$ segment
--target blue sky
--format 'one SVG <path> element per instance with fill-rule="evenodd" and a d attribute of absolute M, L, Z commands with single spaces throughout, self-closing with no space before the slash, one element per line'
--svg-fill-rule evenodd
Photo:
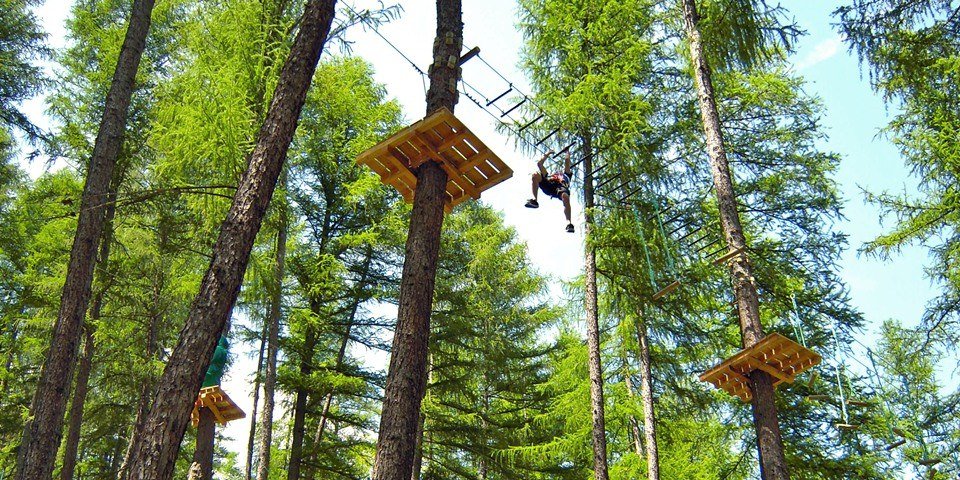
<path fill-rule="evenodd" d="M 911 191 L 914 184 L 894 147 L 878 134 L 891 114 L 870 88 L 855 57 L 847 49 L 833 26 L 830 14 L 841 2 L 821 0 L 789 2 L 792 14 L 808 35 L 801 39 L 793 59 L 796 71 L 807 79 L 806 91 L 822 99 L 824 106 L 822 123 L 830 137 L 820 148 L 841 154 L 843 159 L 836 177 L 845 202 L 846 220 L 832 227 L 849 235 L 850 249 L 842 256 L 842 276 L 849 288 L 853 304 L 863 312 L 868 322 L 868 330 L 858 337 L 863 343 L 873 344 L 871 332 L 886 318 L 900 319 L 907 325 L 917 325 L 926 303 L 938 293 L 922 272 L 929 259 L 922 248 L 908 248 L 887 263 L 856 255 L 856 248 L 883 231 L 877 207 L 863 203 L 861 188 L 873 191 Z M 504 212 L 507 223 L 516 227 L 521 239 L 529 244 L 531 260 L 544 272 L 558 280 L 569 279 L 581 273 L 583 244 L 579 226 L 580 208 L 574 207 L 578 233 L 571 235 L 562 231 L 564 224 L 560 202 L 542 201 L 540 210 L 523 209 L 523 201 L 529 197 L 529 175 L 534 169 L 534 159 L 515 152 L 510 141 L 494 131 L 492 119 L 463 98 L 457 110 L 457 115 L 515 170 L 515 177 L 483 195 L 485 201 Z M 465 47 L 480 46 L 484 58 L 520 86 L 524 77 L 516 68 L 521 37 L 515 28 L 515 2 L 504 0 L 469 1 L 464 1 Z M 407 119 L 413 122 L 424 114 L 424 84 L 419 74 L 377 37 L 356 27 L 349 34 L 354 52 L 374 64 L 378 78 L 404 106 Z M 380 30 L 423 69 L 428 64 L 434 31 L 434 6 L 432 1 L 405 2 L 405 11 L 400 19 Z M 55 46 L 63 46 L 63 22 L 68 11 L 60 3 L 52 0 L 37 9 Z M 253 364 L 240 358 L 228 376 L 232 396 L 249 412 L 248 381 Z M 467 82 L 499 89 L 496 79 L 469 64 L 465 71 Z M 226 434 L 242 439 L 250 425 L 245 421 L 231 423 Z M 26 109 L 42 124 L 42 100 L 27 102 Z M 356 1 L 357 9 L 376 6 L 374 1 Z M 235 441 L 234 449 L 245 450 L 244 441 Z M 373 355 L 372 363 L 385 362 L 385 357 Z M 37 164 L 28 168 L 35 176 L 41 170 Z"/>

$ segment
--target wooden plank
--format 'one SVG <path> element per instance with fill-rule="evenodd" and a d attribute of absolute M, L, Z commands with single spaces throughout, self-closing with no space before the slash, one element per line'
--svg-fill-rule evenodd
<path fill-rule="evenodd" d="M 778 383 L 782 382 L 793 383 L 793 377 L 788 375 L 774 367 L 766 363 L 754 358 L 750 358 L 745 362 L 756 369 L 759 369 L 769 374 L 780 381 Z"/>
<path fill-rule="evenodd" d="M 713 265 L 719 265 L 739 255 L 744 252 L 744 247 L 740 247 L 736 249 L 725 254 L 718 258 L 713 261 Z"/>
<path fill-rule="evenodd" d="M 656 301 L 670 293 L 680 286 L 680 280 L 676 280 L 671 283 L 664 288 L 657 292 L 652 296 L 652 300 Z"/>
<path fill-rule="evenodd" d="M 445 107 L 442 107 L 427 117 L 421 120 L 412 126 L 413 128 L 425 131 L 431 129 L 444 122 L 449 121 L 453 114 L 450 110 Z"/>
<path fill-rule="evenodd" d="M 453 133 L 452 131 L 451 134 L 435 147 L 435 151 L 441 152 L 450 148 L 456 144 L 464 139 L 468 133 L 464 131 Z"/>
<path fill-rule="evenodd" d="M 220 412 L 220 410 L 214 406 L 208 406 L 207 408 L 212 412 L 214 416 L 216 421 L 222 425 L 224 425 L 228 422 L 224 418 Z"/>
<path fill-rule="evenodd" d="M 463 194 L 475 199 L 480 198 L 480 193 L 477 187 L 473 185 L 458 172 L 455 171 L 447 185 L 447 191 L 450 192 L 450 187 L 452 183 L 463 192 Z"/>

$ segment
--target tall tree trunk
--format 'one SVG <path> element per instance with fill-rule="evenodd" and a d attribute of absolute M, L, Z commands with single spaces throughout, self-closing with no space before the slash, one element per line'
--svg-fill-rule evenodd
<path fill-rule="evenodd" d="M 373 480 L 409 480 L 413 469 L 415 440 L 420 408 L 425 391 L 430 322 L 442 223 L 447 174 L 436 161 L 426 161 L 417 169 L 417 182 L 405 251 L 399 299 L 398 317 L 386 385 L 373 474 Z M 460 57 L 463 29 L 461 0 L 437 0 L 437 31 L 433 51 L 434 63 L 430 70 L 430 85 L 427 95 L 427 115 L 443 107 L 453 111 L 458 99 L 456 84 L 460 73 L 455 61 L 451 66 L 447 59 Z"/>
<path fill-rule="evenodd" d="M 253 393 L 251 416 L 252 419 L 249 432 L 246 457 L 245 480 L 250 480 L 252 477 L 253 458 L 255 445 L 256 429 L 258 414 L 259 393 L 263 369 L 264 357 L 269 326 L 269 322 L 264 322 L 264 326 L 261 335 L 261 344 L 259 350 Z"/>
<path fill-rule="evenodd" d="M 25 426 L 17 461 L 15 480 L 28 480 L 47 479 L 51 477 L 61 439 L 65 409 L 74 366 L 76 362 L 81 326 L 85 317 L 90 299 L 96 251 L 102 234 L 106 212 L 105 204 L 122 142 L 128 110 L 134 89 L 135 79 L 149 30 L 154 0 L 135 0 L 132 6 L 130 20 L 107 97 L 98 133 L 88 167 L 83 193 L 81 199 L 78 223 L 62 293 L 60 309 L 53 330 L 52 339 L 32 403 L 31 420 Z"/>
<path fill-rule="evenodd" d="M 249 432 L 245 464 L 245 480 L 251 480 L 253 473 L 253 460 L 255 444 L 257 419 L 258 418 L 259 393 L 263 371 L 263 365 L 265 353 L 267 331 L 269 326 L 265 321 L 261 336 L 261 343 L 258 356 L 257 367 L 255 374 L 252 404 L 251 423 Z"/>
<path fill-rule="evenodd" d="M 267 480 L 269 475 L 270 459 L 270 451 L 272 443 L 272 431 L 277 373 L 278 340 L 282 309 L 283 287 L 287 234 L 286 199 L 280 199 L 281 203 L 278 208 L 279 220 L 275 253 L 275 271 L 270 309 L 268 317 L 267 354 L 265 371 L 263 408 L 260 420 L 260 428 L 261 432 L 258 457 L 257 480 Z M 286 180 L 285 175 L 281 178 L 282 186 L 282 191 L 286 191 Z"/>
<path fill-rule="evenodd" d="M 729 250 L 745 248 L 746 243 L 737 208 L 728 161 L 726 155 L 720 121 L 708 63 L 704 55 L 698 25 L 699 19 L 695 0 L 682 0 L 685 26 L 688 37 L 702 119 L 724 236 Z M 764 480 L 784 480 L 789 478 L 774 400 L 772 377 L 760 369 L 751 372 L 752 407 L 759 451 L 761 476 Z M 757 343 L 763 336 L 759 315 L 759 301 L 754 278 L 746 255 L 739 255 L 730 261 L 730 271 L 738 310 L 743 346 L 749 347 Z"/>
<path fill-rule="evenodd" d="M 153 373 L 148 371 L 146 375 L 141 379 L 141 384 L 134 423 L 132 427 L 128 444 L 117 476 L 118 480 L 127 480 L 133 449 L 141 432 L 143 424 L 147 414 L 150 403 L 150 396 L 155 380 Z M 158 332 L 163 316 L 161 304 L 164 293 L 165 273 L 161 267 L 158 271 L 153 283 L 153 295 L 151 304 L 155 309 L 150 314 L 146 328 L 145 346 L 143 360 L 146 365 L 152 362 L 156 357 L 158 349 L 157 340 Z M 159 244 L 162 251 L 167 244 L 168 237 L 164 229 L 159 229 Z"/>
<path fill-rule="evenodd" d="M 287 480 L 299 480 L 303 454 L 308 393 L 307 389 L 301 386 L 297 388 L 293 414 L 294 421 L 292 427 L 290 453 L 287 475 Z M 315 329 L 311 326 L 307 328 L 304 345 L 304 351 L 300 364 L 300 372 L 301 378 L 307 378 L 312 374 L 313 366 L 313 360 L 317 340 Z M 314 311 L 320 311 L 320 306 L 313 306 Z"/>
<path fill-rule="evenodd" d="M 603 373 L 601 363 L 601 343 L 598 320 L 596 264 L 595 249 L 589 244 L 593 226 L 593 217 L 592 210 L 594 206 L 592 140 L 588 134 L 582 136 L 584 161 L 584 198 L 585 220 L 584 233 L 587 245 L 585 249 L 585 286 L 586 292 L 585 305 L 587 337 L 592 419 L 593 419 L 592 437 L 595 480 L 609 480 L 606 445 L 603 382 Z"/>
<path fill-rule="evenodd" d="M 648 468 L 648 480 L 659 480 L 660 476 L 658 445 L 656 434 L 655 400 L 652 385 L 652 374 L 649 339 L 645 320 L 641 314 L 638 318 L 636 326 L 638 343 L 640 351 L 641 387 L 641 398 L 643 403 L 644 419 L 645 446 Z"/>
<path fill-rule="evenodd" d="M 637 456 L 643 456 L 643 444 L 642 433 L 637 418 L 631 414 L 628 419 L 631 436 L 633 440 L 634 452 Z M 636 392 L 631 377 L 632 375 L 629 367 L 628 360 L 625 350 L 622 355 L 622 360 L 624 364 L 624 380 L 628 395 L 632 398 L 636 396 Z"/>
<path fill-rule="evenodd" d="M 111 180 L 104 221 L 105 226 L 101 234 L 98 262 L 95 269 L 102 283 L 91 303 L 89 321 L 84 323 L 83 329 L 85 336 L 83 349 L 76 376 L 74 394 L 70 410 L 70 421 L 64 448 L 63 463 L 60 476 L 62 480 L 70 480 L 74 477 L 83 418 L 83 413 L 95 349 L 94 335 L 96 322 L 100 320 L 104 297 L 111 282 L 107 280 L 109 260 L 113 239 L 113 222 L 116 211 L 116 193 L 119 187 L 121 174 Z"/>
<path fill-rule="evenodd" d="M 199 409 L 199 421 L 197 427 L 196 447 L 195 450 L 189 476 L 190 480 L 210 480 L 212 476 L 215 441 L 215 431 L 216 425 L 215 418 L 212 411 L 209 408 L 203 407 Z"/>
<path fill-rule="evenodd" d="M 77 369 L 75 388 L 70 410 L 70 420 L 64 448 L 63 463 L 60 474 L 61 480 L 69 480 L 73 478 L 78 458 L 77 458 L 83 415 L 84 404 L 88 389 L 89 379 L 92 368 L 92 361 L 95 348 L 93 330 L 92 326 L 88 324 L 83 328 L 85 335 L 83 349 Z"/>
<path fill-rule="evenodd" d="M 335 0 L 309 0 L 305 8 L 298 33 L 280 75 L 275 92 L 249 161 L 248 167 L 241 180 L 213 251 L 213 255 L 176 346 L 164 371 L 141 437 L 134 448 L 130 478 L 134 480 L 170 479 L 177 453 L 189 419 L 193 400 L 200 387 L 205 370 L 234 305 L 249 259 L 250 253 L 278 179 L 312 78 L 335 13 Z"/>

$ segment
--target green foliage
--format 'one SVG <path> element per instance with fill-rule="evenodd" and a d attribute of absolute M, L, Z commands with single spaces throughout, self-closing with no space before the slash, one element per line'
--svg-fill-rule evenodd
<path fill-rule="evenodd" d="M 896 254 L 904 245 L 928 245 L 934 260 L 927 270 L 928 275 L 943 288 L 943 294 L 932 301 L 925 314 L 925 323 L 932 336 L 946 344 L 955 343 L 960 336 L 957 319 L 960 308 L 960 198 L 956 189 L 960 167 L 960 153 L 956 140 L 960 134 L 960 34 L 954 2 L 890 0 L 855 0 L 835 11 L 840 29 L 869 72 L 872 85 L 898 111 L 884 132 L 899 149 L 917 184 L 916 193 L 872 192 L 866 198 L 881 207 L 884 217 L 894 219 L 894 225 L 889 231 L 863 246 L 862 252 L 884 258 Z"/>
<path fill-rule="evenodd" d="M 35 0 L 1 0 L 0 5 L 0 122 L 3 132 L 0 136 L 0 150 L 4 150 L 12 144 L 12 128 L 18 128 L 34 140 L 43 134 L 19 109 L 18 103 L 37 95 L 45 85 L 43 72 L 37 62 L 48 57 L 50 53 L 44 42 L 46 36 L 39 26 L 30 8 L 40 3 Z"/>

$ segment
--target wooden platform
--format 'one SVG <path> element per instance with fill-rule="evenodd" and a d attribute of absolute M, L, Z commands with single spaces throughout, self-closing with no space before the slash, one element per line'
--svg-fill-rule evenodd
<path fill-rule="evenodd" d="M 211 386 L 202 388 L 195 403 L 191 416 L 192 423 L 196 427 L 199 422 L 199 408 L 206 407 L 212 411 L 217 422 L 223 425 L 230 421 L 244 418 L 245 414 L 219 386 Z"/>
<path fill-rule="evenodd" d="M 482 192 L 512 177 L 513 171 L 475 135 L 446 108 L 442 108 L 429 116 L 405 128 L 361 154 L 357 159 L 358 164 L 367 166 L 380 175 L 382 182 L 397 189 L 408 203 L 413 201 L 417 180 L 413 171 L 425 161 L 432 160 L 439 162 L 448 175 L 445 209 L 449 212 L 456 205 L 470 199 L 479 199 Z"/>
<path fill-rule="evenodd" d="M 777 333 L 771 333 L 756 344 L 743 350 L 700 376 L 700 380 L 708 382 L 747 402 L 752 398 L 748 374 L 757 368 L 772 375 L 775 386 L 785 382 L 792 383 L 797 375 L 819 363 L 822 359 L 818 354 Z"/>

